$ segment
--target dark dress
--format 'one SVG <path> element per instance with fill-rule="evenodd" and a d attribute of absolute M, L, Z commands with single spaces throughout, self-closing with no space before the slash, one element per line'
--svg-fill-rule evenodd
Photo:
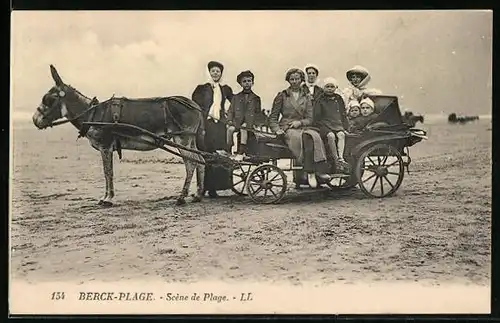
<path fill-rule="evenodd" d="M 208 118 L 208 114 L 213 101 L 214 92 L 211 83 L 205 83 L 197 86 L 192 95 L 192 99 L 202 107 L 205 121 L 205 131 L 204 150 L 208 152 L 214 152 L 217 150 L 225 150 L 227 145 L 226 142 L 226 119 L 227 107 L 233 96 L 232 88 L 227 85 L 220 86 L 222 94 L 220 121 L 218 122 Z M 209 191 L 224 190 L 232 188 L 232 171 L 221 166 L 207 164 L 205 170 L 204 188 Z"/>

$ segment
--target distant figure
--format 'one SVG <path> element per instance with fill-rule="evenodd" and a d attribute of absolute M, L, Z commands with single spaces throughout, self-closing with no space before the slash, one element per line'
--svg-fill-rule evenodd
<path fill-rule="evenodd" d="M 465 123 L 477 120 L 479 120 L 479 116 L 457 116 L 456 113 L 451 113 L 448 117 L 448 122 L 451 123 L 456 123 L 465 124 Z"/>
<path fill-rule="evenodd" d="M 242 91 L 239 93 L 233 96 L 229 110 L 227 120 L 228 127 L 227 132 L 227 150 L 230 154 L 233 143 L 233 135 L 236 131 L 240 133 L 240 143 L 238 146 L 237 154 L 244 156 L 247 152 L 247 148 L 248 131 L 244 129 L 241 129 L 241 127 L 253 128 L 256 116 L 261 113 L 261 98 L 251 90 L 255 79 L 254 74 L 248 70 L 240 73 L 237 77 L 237 82 L 242 86 Z"/>
<path fill-rule="evenodd" d="M 192 95 L 192 100 L 202 107 L 205 121 L 205 151 L 210 152 L 214 152 L 217 150 L 225 150 L 227 145 L 226 140 L 226 103 L 230 102 L 233 96 L 233 92 L 230 86 L 221 84 L 220 82 L 223 74 L 224 66 L 220 62 L 212 61 L 207 65 L 211 80 L 207 83 L 198 85 L 195 89 Z M 208 192 L 210 197 L 218 197 L 216 190 L 224 190 L 231 187 L 231 179 L 230 172 L 226 169 L 220 166 L 206 164 L 205 187 Z"/>

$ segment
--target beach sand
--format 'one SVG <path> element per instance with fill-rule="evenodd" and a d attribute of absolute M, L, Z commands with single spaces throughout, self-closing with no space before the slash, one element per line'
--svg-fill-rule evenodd
<path fill-rule="evenodd" d="M 234 196 L 232 192 L 223 192 L 220 199 L 206 199 L 201 203 L 178 207 L 174 205 L 184 177 L 184 165 L 163 162 L 174 158 L 163 151 L 143 152 L 125 151 L 121 162 L 115 154 L 115 207 L 102 209 L 97 202 L 104 192 L 104 177 L 99 153 L 91 148 L 86 139 L 76 140 L 77 132 L 70 124 L 42 132 L 26 121 L 14 123 L 11 243 L 11 278 L 27 282 L 62 281 L 103 281 L 158 279 L 167 282 L 193 282 L 212 280 L 227 282 L 283 282 L 301 284 L 311 281 L 326 284 L 341 282 L 414 282 L 434 284 L 453 283 L 490 286 L 491 182 L 491 118 L 464 125 L 450 125 L 443 121 L 416 125 L 428 131 L 429 139 L 410 148 L 412 163 L 397 194 L 386 199 L 368 199 L 357 189 L 347 192 L 322 194 L 289 192 L 283 204 L 270 206 L 254 204 L 248 197 Z"/>

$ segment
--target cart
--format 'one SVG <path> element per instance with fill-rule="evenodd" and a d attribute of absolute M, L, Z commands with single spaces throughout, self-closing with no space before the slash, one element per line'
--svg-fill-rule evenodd
<path fill-rule="evenodd" d="M 393 96 L 369 96 L 375 104 L 375 111 L 378 115 L 376 119 L 371 122 L 363 132 L 354 134 L 347 134 L 346 139 L 344 159 L 349 163 L 351 170 L 350 174 L 341 174 L 336 171 L 331 160 L 331 182 L 322 182 L 318 178 L 318 184 L 325 185 L 333 190 L 353 188 L 357 185 L 366 196 L 374 198 L 382 198 L 391 196 L 397 191 L 403 181 L 405 170 L 409 173 L 409 167 L 411 160 L 408 148 L 427 138 L 426 131 L 414 128 L 404 122 L 401 115 L 397 97 Z M 248 195 L 254 202 L 266 204 L 279 203 L 286 194 L 288 182 L 286 172 L 292 172 L 296 189 L 301 189 L 304 185 L 309 189 L 306 176 L 283 140 L 270 133 L 259 131 L 251 133 L 249 137 L 247 158 L 235 164 L 232 173 L 232 191 L 239 195 Z M 288 160 L 288 167 L 282 167 L 278 166 L 279 160 Z"/>

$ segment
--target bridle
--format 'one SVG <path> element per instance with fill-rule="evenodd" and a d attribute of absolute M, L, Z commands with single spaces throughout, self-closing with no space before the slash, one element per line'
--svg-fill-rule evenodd
<path fill-rule="evenodd" d="M 77 115 L 71 118 L 67 118 L 63 120 L 59 120 L 59 119 L 53 121 L 46 127 L 52 127 L 64 124 L 78 119 L 87 113 L 94 109 L 99 105 L 98 103 L 94 104 L 92 103 L 96 101 L 96 100 L 95 96 L 91 101 L 89 105 L 91 106 L 85 110 Z M 42 101 L 41 104 L 37 107 L 37 111 L 41 114 L 43 118 L 45 118 L 52 113 L 53 109 L 56 109 L 57 105 L 60 109 L 61 107 L 61 97 L 57 96 L 56 101 L 50 107 L 46 105 Z M 41 109 L 41 106 L 47 108 L 45 109 Z"/>

